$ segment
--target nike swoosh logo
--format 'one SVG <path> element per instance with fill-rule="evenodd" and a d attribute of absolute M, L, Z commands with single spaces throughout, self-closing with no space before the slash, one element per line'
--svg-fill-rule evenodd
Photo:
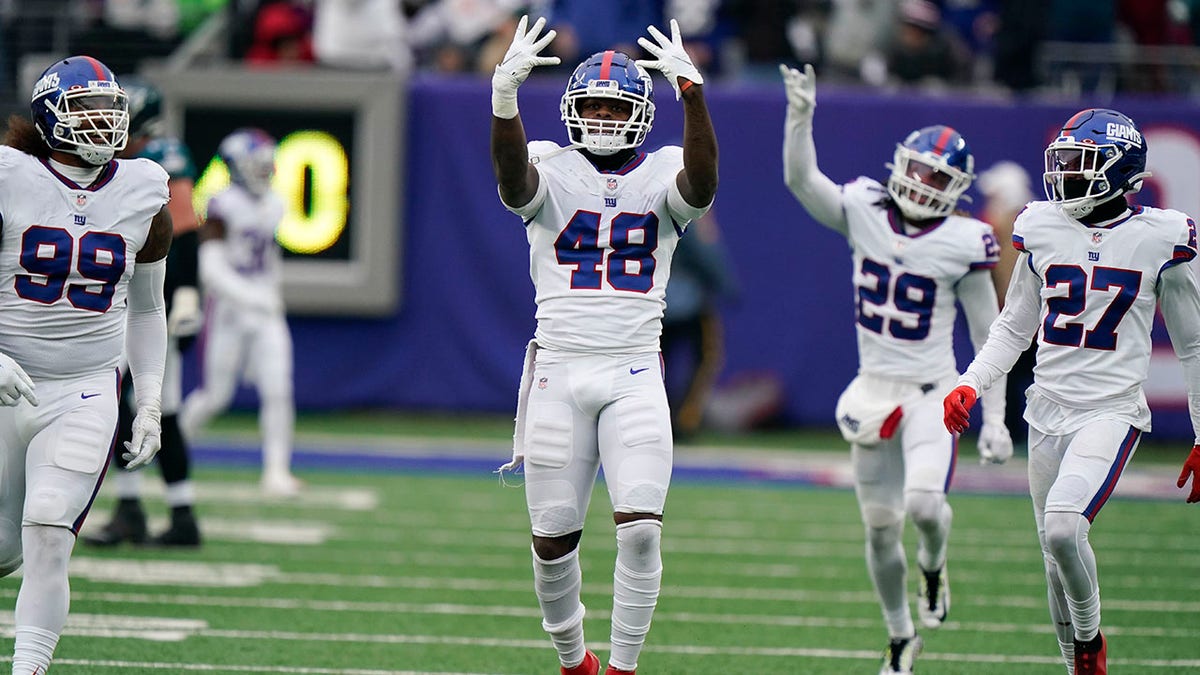
<path fill-rule="evenodd" d="M 649 370 L 649 368 L 645 368 L 635 369 L 631 368 L 629 372 L 630 372 L 631 375 L 635 375 L 639 373 L 644 371 Z"/>
<path fill-rule="evenodd" d="M 81 399 L 88 399 L 101 395 L 100 393 L 86 394 L 88 393 L 81 393 Z"/>

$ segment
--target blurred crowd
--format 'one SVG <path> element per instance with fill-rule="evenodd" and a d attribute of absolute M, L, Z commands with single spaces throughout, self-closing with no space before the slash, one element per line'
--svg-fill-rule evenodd
<path fill-rule="evenodd" d="M 926 90 L 1030 91 L 1175 92 L 1194 94 L 1200 65 L 1200 0 L 606 0 L 146 0 L 0 0 L 0 88 L 10 93 L 26 53 L 90 53 L 120 72 L 133 72 L 144 59 L 164 59 L 214 18 L 219 29 L 203 38 L 218 41 L 223 56 L 259 66 L 301 63 L 347 68 L 490 74 L 508 42 L 520 14 L 546 16 L 559 35 L 551 47 L 566 70 L 591 53 L 613 47 L 641 56 L 636 40 L 648 27 L 677 18 L 694 60 L 704 72 L 732 81 L 777 77 L 776 63 L 813 63 L 824 80 L 889 88 L 916 87 Z"/>

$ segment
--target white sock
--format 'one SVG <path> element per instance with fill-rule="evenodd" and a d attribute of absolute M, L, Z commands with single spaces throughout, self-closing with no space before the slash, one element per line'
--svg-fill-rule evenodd
<path fill-rule="evenodd" d="M 130 499 L 140 499 L 142 481 L 142 475 L 140 471 L 129 471 L 117 469 L 110 474 L 116 494 L 119 498 Z"/>
<path fill-rule="evenodd" d="M 1099 630 L 1100 620 L 1100 600 L 1096 561 L 1088 539 L 1091 524 L 1080 513 L 1049 512 L 1045 514 L 1046 544 L 1055 560 L 1074 630 L 1074 640 L 1088 641 L 1094 638 Z"/>
<path fill-rule="evenodd" d="M 577 548 L 563 557 L 550 561 L 541 560 L 533 551 L 534 589 L 543 613 L 543 628 L 549 635 L 559 654 L 560 663 L 567 667 L 576 666 L 583 661 L 586 651 L 583 628 L 585 608 L 580 599 L 582 581 Z"/>
<path fill-rule="evenodd" d="M 14 612 L 16 641 L 14 647 L 13 672 L 23 674 L 44 672 L 48 668 L 52 654 L 65 623 L 70 604 L 68 574 L 68 562 L 76 537 L 66 528 L 36 525 L 27 525 L 21 530 L 25 562 L 24 575 L 17 598 Z"/>
<path fill-rule="evenodd" d="M 883 617 L 891 638 L 912 638 L 916 633 L 907 599 L 907 564 L 902 542 L 902 525 L 895 525 L 878 528 L 867 528 L 866 556 L 868 569 L 880 600 Z"/>
<path fill-rule="evenodd" d="M 660 550 L 662 523 L 650 518 L 616 525 L 617 551 L 614 573 L 614 597 L 611 621 L 611 649 L 609 665 L 617 669 L 631 671 L 636 669 L 638 657 L 648 633 L 661 587 L 662 564 Z"/>
<path fill-rule="evenodd" d="M 194 485 L 190 479 L 186 479 L 175 483 L 166 484 L 165 501 L 169 507 L 192 506 L 195 502 L 195 490 Z"/>
<path fill-rule="evenodd" d="M 294 425 L 294 407 L 290 397 L 271 396 L 263 398 L 259 415 L 260 432 L 262 436 L 263 458 L 263 475 L 280 476 L 290 474 L 290 466 Z"/>

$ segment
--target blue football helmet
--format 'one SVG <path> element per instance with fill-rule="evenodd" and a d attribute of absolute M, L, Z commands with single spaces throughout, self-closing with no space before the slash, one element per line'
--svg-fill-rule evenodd
<path fill-rule="evenodd" d="M 1063 126 L 1057 138 L 1049 144 L 1045 152 L 1044 189 L 1049 201 L 1058 205 L 1068 217 L 1077 219 L 1087 216 L 1099 205 L 1128 193 L 1135 193 L 1141 188 L 1142 180 L 1152 174 L 1146 171 L 1146 142 L 1133 121 L 1121 113 L 1107 109 L 1087 109 L 1075 114 Z"/>
<path fill-rule="evenodd" d="M 88 56 L 72 56 L 48 67 L 36 82 L 31 96 L 31 115 L 38 132 L 51 149 L 75 154 L 89 164 L 96 166 L 105 164 L 125 147 L 128 137 L 129 119 L 127 98 L 110 69 L 98 60 Z"/>
<path fill-rule="evenodd" d="M 218 155 L 228 168 L 232 182 L 241 186 L 254 195 L 264 195 L 270 188 L 275 169 L 275 158 L 276 144 L 274 139 L 263 130 L 255 128 L 242 128 L 231 133 L 222 140 L 218 148 Z"/>
<path fill-rule="evenodd" d="M 952 128 L 944 125 L 935 125 L 912 131 L 896 148 L 892 163 L 885 165 L 892 170 L 887 183 L 888 193 L 902 213 L 908 220 L 919 221 L 946 217 L 952 213 L 975 177 L 973 157 L 964 138 Z"/>
<path fill-rule="evenodd" d="M 620 150 L 635 148 L 641 145 L 652 126 L 654 115 L 651 78 L 645 70 L 624 53 L 610 50 L 594 54 L 577 67 L 570 78 L 560 104 L 561 117 L 565 124 L 571 141 L 598 155 L 611 155 Z M 589 98 L 614 98 L 630 102 L 633 108 L 629 120 L 600 120 L 584 118 L 578 109 L 578 101 Z"/>

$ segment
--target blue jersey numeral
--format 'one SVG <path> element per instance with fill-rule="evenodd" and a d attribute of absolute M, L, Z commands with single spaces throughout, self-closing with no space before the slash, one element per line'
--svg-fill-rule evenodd
<path fill-rule="evenodd" d="M 587 211 L 577 211 L 556 238 L 555 250 L 558 264 L 573 267 L 571 278 L 571 289 L 599 290 L 605 275 L 610 286 L 617 290 L 644 293 L 652 288 L 656 261 L 653 255 L 658 246 L 659 221 L 655 213 L 643 214 L 622 213 L 614 217 L 610 224 L 608 255 L 605 262 L 606 249 L 599 246 L 601 214 Z"/>
<path fill-rule="evenodd" d="M 19 262 L 27 274 L 16 274 L 14 285 L 18 297 L 45 304 L 51 304 L 63 297 L 64 291 L 69 302 L 76 308 L 102 313 L 111 307 L 116 285 L 126 270 L 125 240 L 120 235 L 102 232 L 86 232 L 78 239 L 78 260 L 74 256 L 75 241 L 65 229 L 31 225 L 23 234 Z M 99 286 L 88 284 L 66 284 L 71 273 L 73 259 L 79 275 L 87 279 L 102 282 Z"/>
<path fill-rule="evenodd" d="M 893 284 L 890 267 L 864 257 L 859 274 L 872 279 L 859 285 L 856 312 L 858 324 L 868 330 L 881 334 L 885 332 L 898 339 L 920 341 L 928 337 L 936 298 L 937 286 L 935 279 L 906 272 L 896 276 Z M 888 305 L 889 297 L 898 311 L 913 315 L 914 319 L 909 321 L 886 319 L 873 308 Z"/>
<path fill-rule="evenodd" d="M 1142 276 L 1141 271 L 1106 267 L 1093 268 L 1090 284 L 1086 270 L 1076 265 L 1050 265 L 1045 272 L 1045 287 L 1050 288 L 1065 286 L 1068 293 L 1064 296 L 1046 298 L 1047 312 L 1043 322 L 1042 340 L 1050 344 L 1110 351 L 1117 349 L 1117 327 L 1135 301 L 1139 290 Z M 1060 318 L 1080 315 L 1086 309 L 1088 288 L 1097 291 L 1108 291 L 1113 288 L 1118 289 L 1094 327 L 1085 331 L 1083 323 L 1066 321 L 1060 324 Z"/>

